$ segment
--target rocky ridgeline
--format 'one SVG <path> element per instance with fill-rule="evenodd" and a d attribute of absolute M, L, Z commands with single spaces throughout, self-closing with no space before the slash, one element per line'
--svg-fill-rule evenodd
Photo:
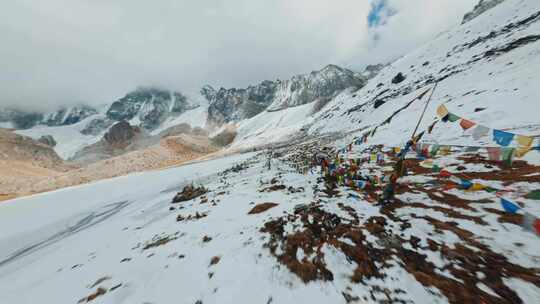
<path fill-rule="evenodd" d="M 307 74 L 297 75 L 288 80 L 264 81 L 259 84 L 243 89 L 234 88 L 228 89 L 222 88 L 216 90 L 210 86 L 204 86 L 200 93 L 211 103 L 208 110 L 208 124 L 212 126 L 218 126 L 226 123 L 250 118 L 265 110 L 270 111 L 276 111 L 317 101 L 328 101 L 338 93 L 348 88 L 360 88 L 365 85 L 368 77 L 334 65 L 329 65 L 321 70 L 312 72 Z M 367 75 L 372 76 L 377 73 L 377 67 L 373 65 Z"/>
<path fill-rule="evenodd" d="M 473 8 L 473 10 L 465 14 L 462 21 L 462 24 L 466 23 L 475 18 L 481 14 L 494 7 L 506 0 L 480 0 L 477 5 Z"/>

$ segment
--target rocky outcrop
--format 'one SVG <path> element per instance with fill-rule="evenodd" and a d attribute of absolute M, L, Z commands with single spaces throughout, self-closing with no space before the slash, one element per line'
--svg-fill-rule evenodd
<path fill-rule="evenodd" d="M 14 109 L 0 109 L 0 122 L 10 122 L 15 129 L 28 129 L 37 125 L 58 126 L 75 124 L 90 116 L 97 114 L 97 110 L 88 106 L 75 106 L 73 107 L 64 107 L 52 112 L 44 113 Z"/>
<path fill-rule="evenodd" d="M 49 135 L 42 135 L 38 140 L 38 142 L 42 143 L 51 147 L 55 147 L 57 143 L 54 138 L 53 136 Z"/>
<path fill-rule="evenodd" d="M 120 99 L 112 103 L 106 114 L 108 118 L 115 121 L 128 120 L 135 120 L 135 124 L 140 124 L 144 129 L 151 130 L 156 128 L 170 116 L 176 116 L 188 110 L 197 107 L 189 104 L 186 97 L 182 93 L 153 88 L 139 88 Z"/>
<path fill-rule="evenodd" d="M 95 118 L 90 121 L 80 132 L 84 135 L 97 135 L 99 134 L 114 124 L 114 121 L 107 118 Z"/>
<path fill-rule="evenodd" d="M 77 123 L 90 116 L 97 114 L 98 112 L 97 110 L 89 106 L 82 105 L 82 106 L 67 107 L 63 107 L 56 111 L 51 113 L 45 114 L 43 119 L 40 123 L 50 126 L 70 125 Z"/>
<path fill-rule="evenodd" d="M 480 15 L 490 9 L 505 1 L 506 0 L 480 0 L 477 5 L 473 8 L 473 10 L 465 14 L 462 21 L 462 24 L 466 23 Z"/>
<path fill-rule="evenodd" d="M 30 163 L 43 168 L 55 168 L 63 164 L 62 160 L 50 146 L 28 137 L 20 135 L 4 129 L 0 129 L 0 160 L 7 161 L 21 161 Z"/>
<path fill-rule="evenodd" d="M 329 65 L 321 70 L 301 75 L 294 76 L 288 80 L 264 81 L 260 84 L 243 89 L 234 88 L 230 89 L 223 88 L 216 90 L 209 86 L 202 87 L 201 94 L 207 98 L 210 103 L 208 111 L 208 126 L 219 126 L 225 123 L 237 121 L 250 118 L 265 110 L 274 111 L 301 105 L 323 99 L 328 99 L 347 88 L 353 87 L 360 88 L 366 83 L 366 77 L 349 70 L 333 65 Z"/>
<path fill-rule="evenodd" d="M 132 126 L 126 121 L 120 121 L 111 127 L 108 132 L 104 135 L 103 139 L 111 146 L 117 148 L 122 149 L 126 147 L 131 144 L 135 137 L 141 134 L 141 129 L 136 126 Z"/>

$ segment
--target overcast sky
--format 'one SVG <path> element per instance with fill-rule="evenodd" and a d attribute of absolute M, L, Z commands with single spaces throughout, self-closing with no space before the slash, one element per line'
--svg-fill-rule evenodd
<path fill-rule="evenodd" d="M 367 64 L 388 61 L 413 49 L 443 31 L 460 23 L 462 16 L 476 4 L 477 0 L 193 0 L 154 0 L 150 1 L 128 0 L 0 0 L 0 38 L 0 106 L 16 105 L 37 108 L 55 107 L 61 104 L 78 103 L 100 104 L 112 101 L 138 86 L 157 86 L 193 92 L 207 83 L 217 87 L 243 87 L 267 79 L 285 79 L 293 75 L 319 69 L 327 64 L 332 63 L 359 70 Z"/>

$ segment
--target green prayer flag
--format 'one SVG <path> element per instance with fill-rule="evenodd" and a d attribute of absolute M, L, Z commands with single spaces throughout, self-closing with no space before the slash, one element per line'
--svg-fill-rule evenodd
<path fill-rule="evenodd" d="M 441 168 L 437 165 L 433 165 L 432 170 L 432 172 L 436 173 L 441 171 Z"/>
<path fill-rule="evenodd" d="M 440 147 L 439 145 L 435 144 L 434 146 L 433 144 L 430 152 L 430 156 L 432 157 L 436 156 L 438 151 Z"/>
<path fill-rule="evenodd" d="M 505 165 L 511 166 L 512 164 L 515 148 L 509 147 L 505 147 L 501 149 L 502 155 L 502 159 Z"/>
<path fill-rule="evenodd" d="M 451 122 L 455 122 L 459 120 L 460 118 L 460 117 L 452 113 L 449 113 L 447 119 Z"/>
<path fill-rule="evenodd" d="M 531 192 L 525 196 L 525 198 L 530 199 L 536 200 L 540 200 L 540 190 L 535 190 Z"/>

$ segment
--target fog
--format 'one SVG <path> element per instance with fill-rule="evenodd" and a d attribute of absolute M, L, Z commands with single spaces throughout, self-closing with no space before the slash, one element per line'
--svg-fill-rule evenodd
<path fill-rule="evenodd" d="M 86 103 L 95 105 L 110 102 L 138 86 L 156 86 L 180 90 L 193 95 L 204 83 L 217 87 L 243 87 L 268 79 L 285 79 L 293 75 L 319 69 L 331 63 L 358 70 L 368 64 L 390 61 L 424 43 L 440 32 L 460 23 L 462 16 L 476 4 L 476 0 L 276 0 L 195 1 L 173 0 L 140 1 L 126 0 L 52 0 L 44 1 L 22 0 L 0 0 L 0 35 L 2 39 L 0 50 L 0 106 L 13 106 L 37 109 L 45 109 L 67 104 Z"/>

